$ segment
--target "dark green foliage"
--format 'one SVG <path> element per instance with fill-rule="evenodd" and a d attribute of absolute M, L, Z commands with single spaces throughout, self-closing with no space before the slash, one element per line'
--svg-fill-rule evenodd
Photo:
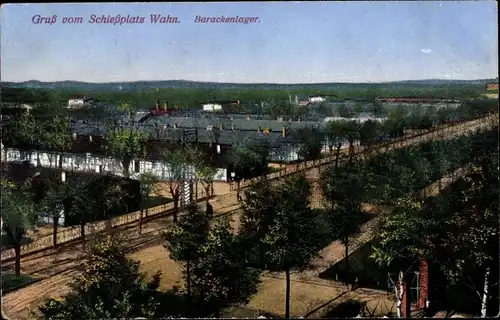
<path fill-rule="evenodd" d="M 226 305 L 233 303 L 244 303 L 248 302 L 251 296 L 257 292 L 257 287 L 259 283 L 260 271 L 250 266 L 249 259 L 248 249 L 238 236 L 233 235 L 228 224 L 219 224 L 212 228 L 208 234 L 207 241 L 198 248 L 200 256 L 193 265 L 192 276 L 193 274 L 192 287 L 195 297 L 212 307 L 216 312 Z"/>
<path fill-rule="evenodd" d="M 246 196 L 242 218 L 242 228 L 240 235 L 247 250 L 253 253 L 252 259 L 254 264 L 262 267 L 262 265 L 271 270 L 285 271 L 286 276 L 285 311 L 285 317 L 289 318 L 290 302 L 290 270 L 295 269 L 302 269 L 306 267 L 316 254 L 323 242 L 318 240 L 314 235 L 324 235 L 317 230 L 322 226 L 317 218 L 318 212 L 310 208 L 309 198 L 311 187 L 305 176 L 300 174 L 291 176 L 279 185 L 269 186 L 262 182 L 255 183 L 245 192 Z"/>
<path fill-rule="evenodd" d="M 327 204 L 328 219 L 331 233 L 338 237 L 345 247 L 345 256 L 348 257 L 349 238 L 358 233 L 362 215 L 361 208 L 361 204 L 363 200 L 364 193 L 363 191 L 365 179 L 361 174 L 361 168 L 354 164 L 345 169 L 341 168 L 333 169 L 323 175 L 321 182 Z M 348 260 L 346 257 L 345 262 L 345 269 L 348 270 Z"/>
<path fill-rule="evenodd" d="M 127 258 L 119 240 L 111 236 L 107 236 L 91 246 L 89 258 L 83 265 L 83 274 L 71 285 L 72 291 L 61 301 L 53 299 L 48 300 L 40 309 L 46 319 L 117 318 L 127 318 L 143 316 L 150 317 L 160 316 L 157 311 L 160 300 L 160 295 L 157 291 L 159 284 L 159 274 L 155 275 L 151 281 L 146 282 L 144 276 L 139 271 L 139 263 Z"/>
<path fill-rule="evenodd" d="M 319 130 L 311 128 L 304 128 L 306 129 L 298 130 L 297 134 L 300 140 L 303 144 L 301 148 L 298 153 L 299 157 L 306 161 L 312 160 L 320 158 L 323 146 L 323 142 L 324 136 Z"/>
<path fill-rule="evenodd" d="M 496 129 L 478 132 L 447 140 L 436 140 L 417 145 L 392 150 L 369 158 L 359 163 L 360 177 L 363 185 L 362 198 L 368 201 L 376 200 L 383 203 L 389 203 L 394 199 L 413 193 L 427 186 L 430 182 L 435 181 L 472 161 L 477 161 L 484 157 L 485 150 L 496 148 L 498 139 Z M 341 182 L 349 175 L 346 165 L 339 170 L 332 168 L 323 172 L 322 187 L 325 194 L 343 187 Z"/>
<path fill-rule="evenodd" d="M 148 136 L 142 131 L 133 128 L 111 127 L 106 134 L 106 149 L 108 154 L 120 158 L 123 168 L 123 175 L 128 178 L 130 175 L 130 165 L 132 160 L 138 158 L 145 158 L 145 144 L 148 138 Z"/>
<path fill-rule="evenodd" d="M 377 142 L 379 136 L 381 132 L 381 129 L 379 123 L 375 121 L 369 120 L 362 124 L 360 129 L 359 132 L 359 137 L 360 143 L 362 146 L 367 145 L 373 144 L 373 143 Z"/>
<path fill-rule="evenodd" d="M 166 233 L 165 235 L 166 245 L 169 250 L 171 258 L 177 261 L 181 261 L 185 263 L 186 287 L 188 296 L 191 297 L 191 269 L 192 265 L 196 265 L 198 260 L 201 256 L 201 251 L 202 247 L 206 242 L 209 230 L 209 221 L 207 217 L 196 204 L 192 204 L 187 207 L 187 213 L 181 217 L 178 224 L 174 226 L 173 230 Z"/>
<path fill-rule="evenodd" d="M 491 292 L 498 282 L 498 245 L 499 241 L 498 214 L 498 149 L 487 144 L 485 140 L 483 146 L 484 154 L 473 162 L 472 171 L 444 190 L 439 196 L 428 198 L 421 202 L 416 202 L 408 199 L 399 201 L 397 206 L 390 216 L 384 219 L 374 243 L 374 252 L 372 256 L 379 265 L 397 265 L 402 268 L 401 261 L 412 260 L 418 256 L 425 256 L 435 265 L 439 267 L 445 278 L 441 281 L 442 285 L 438 287 L 439 279 L 438 273 L 434 289 L 441 290 L 438 296 L 459 290 L 462 295 L 469 296 L 469 303 L 474 303 L 477 312 L 481 301 L 473 297 L 483 298 L 482 288 L 486 271 L 491 272 L 490 279 Z M 448 299 L 440 299 L 448 307 L 455 302 Z M 491 301 L 491 296 L 499 298 L 494 289 L 486 301 Z M 466 287 L 472 288 L 468 293 L 462 290 Z M 482 307 L 485 314 L 488 303 Z"/>
<path fill-rule="evenodd" d="M 28 230 L 36 223 L 37 217 L 35 204 L 25 190 L 16 188 L 14 184 L 2 178 L 1 180 L 0 205 L 0 211 L 2 216 L 3 230 L 7 237 L 8 244 L 13 246 L 16 255 L 14 267 L 16 276 L 20 276 L 20 267 L 21 241 Z"/>

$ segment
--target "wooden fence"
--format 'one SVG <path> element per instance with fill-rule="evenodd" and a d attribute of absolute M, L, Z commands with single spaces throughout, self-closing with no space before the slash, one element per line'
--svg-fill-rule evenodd
<path fill-rule="evenodd" d="M 117 227 L 131 224 L 138 221 L 141 213 L 139 210 L 131 213 L 115 217 L 108 220 L 87 223 L 85 227 L 85 235 L 91 235 L 110 227 Z M 21 256 L 32 254 L 36 252 L 42 251 L 53 247 L 53 234 L 48 234 L 28 244 L 21 246 Z M 79 226 L 75 226 L 70 228 L 62 229 L 57 233 L 57 240 L 58 244 L 64 244 L 81 238 L 81 231 Z M 160 215 L 168 211 L 173 209 L 173 203 L 170 203 L 148 208 L 148 218 L 154 216 Z M 2 250 L 1 262 L 12 259 L 16 256 L 15 255 L 14 249 L 10 249 L 6 250 Z"/>
<path fill-rule="evenodd" d="M 90 235 L 110 227 L 118 227 L 137 222 L 140 217 L 140 211 L 137 211 L 107 220 L 89 223 L 85 227 L 85 234 Z M 335 160 L 335 155 L 316 160 L 298 163 L 298 165 L 287 168 L 285 172 L 281 171 L 272 173 L 265 176 L 264 179 L 269 180 L 275 180 L 288 175 L 329 164 Z M 477 124 L 481 119 L 466 122 L 462 122 L 448 125 L 441 125 L 428 130 L 421 130 L 414 132 L 410 135 L 377 145 L 379 147 L 394 145 L 402 141 L 429 134 L 435 131 L 440 131 L 459 126 L 463 128 L 471 127 Z M 53 247 L 53 242 L 52 233 L 38 239 L 21 247 L 21 256 L 32 254 L 36 252 L 42 251 Z M 59 244 L 63 244 L 80 239 L 80 228 L 77 226 L 66 229 L 62 229 L 57 235 L 57 240 Z M 159 215 L 173 209 L 173 203 L 170 203 L 148 208 L 148 218 Z M 213 198 L 216 202 L 225 204 L 237 202 L 235 190 L 230 192 Z M 15 258 L 14 248 L 2 251 L 1 262 Z M 253 179 L 242 181 L 240 185 L 240 190 L 245 188 L 263 177 L 258 177 Z M 486 117 L 486 119 L 494 119 L 492 123 L 497 124 L 498 114 Z M 357 156 L 364 151 L 362 146 L 354 156 Z"/>

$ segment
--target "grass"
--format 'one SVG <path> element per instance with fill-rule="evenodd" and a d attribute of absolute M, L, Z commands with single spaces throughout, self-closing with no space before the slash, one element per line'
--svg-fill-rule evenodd
<path fill-rule="evenodd" d="M 1 278 L 2 294 L 6 294 L 15 290 L 25 287 L 30 284 L 36 281 L 38 279 L 29 275 L 25 275 L 21 274 L 18 278 L 11 272 L 2 272 Z"/>

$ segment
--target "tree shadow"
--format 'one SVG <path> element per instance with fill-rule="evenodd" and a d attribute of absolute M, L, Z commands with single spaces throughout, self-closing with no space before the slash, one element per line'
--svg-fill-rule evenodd
<path fill-rule="evenodd" d="M 341 260 L 319 275 L 320 278 L 333 280 L 342 282 L 360 287 L 381 290 L 389 290 L 388 281 L 388 269 L 378 266 L 370 256 L 373 252 L 372 246 L 374 241 L 369 241 L 358 248 L 349 255 L 349 269 L 346 273 L 345 266 L 345 258 Z"/>
<path fill-rule="evenodd" d="M 364 306 L 363 302 L 358 301 L 350 299 L 330 309 L 322 318 L 353 318 L 360 314 L 363 310 Z"/>
<path fill-rule="evenodd" d="M 11 272 L 4 272 L 2 271 L 0 279 L 1 283 L 2 290 L 2 294 L 8 294 L 8 293 L 19 289 L 25 287 L 30 284 L 38 280 L 36 277 L 24 274 L 21 274 L 18 278 Z"/>
<path fill-rule="evenodd" d="M 150 196 L 148 200 L 148 205 L 150 208 L 166 204 L 173 202 L 174 201 L 170 198 L 159 196 Z"/>
<path fill-rule="evenodd" d="M 2 234 L 1 237 L 2 250 L 8 250 L 14 247 L 11 243 L 10 239 L 6 234 Z M 31 243 L 35 241 L 36 240 L 31 237 L 27 236 L 23 236 L 22 240 L 21 241 L 21 245 L 25 245 Z"/>

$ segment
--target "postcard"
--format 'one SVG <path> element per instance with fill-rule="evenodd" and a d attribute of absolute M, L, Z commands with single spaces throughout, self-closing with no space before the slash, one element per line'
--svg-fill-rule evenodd
<path fill-rule="evenodd" d="M 0 17 L 1 209 L 2 319 L 290 318 L 419 317 L 491 317 L 499 312 L 498 280 L 498 6 L 496 1 L 329 1 L 126 3 L 111 2 L 2 4 Z"/>

